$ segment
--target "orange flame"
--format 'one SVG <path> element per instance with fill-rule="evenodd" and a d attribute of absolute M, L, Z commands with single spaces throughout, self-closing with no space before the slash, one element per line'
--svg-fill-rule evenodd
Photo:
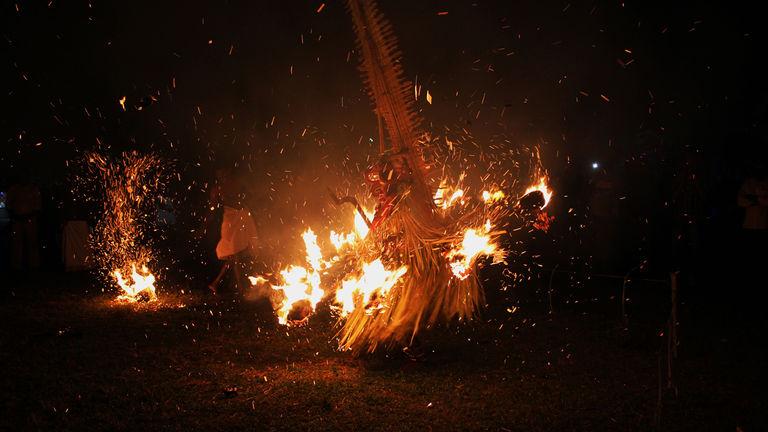
<path fill-rule="evenodd" d="M 499 201 L 505 198 L 505 195 L 503 191 L 498 190 L 493 192 L 487 191 L 483 191 L 482 194 L 482 198 L 485 203 L 491 203 Z"/>
<path fill-rule="evenodd" d="M 329 265 L 323 258 L 322 253 L 317 243 L 317 237 L 311 229 L 307 229 L 302 236 L 305 244 L 306 254 L 306 261 L 310 268 L 292 265 L 280 272 L 284 285 L 272 285 L 272 290 L 282 291 L 282 298 L 276 301 L 275 307 L 280 324 L 289 324 L 288 315 L 297 303 L 304 301 L 308 302 L 313 312 L 324 295 L 324 291 L 321 286 L 321 280 L 320 271 Z M 252 285 L 257 285 L 266 279 L 259 277 L 249 277 Z"/>
<path fill-rule="evenodd" d="M 444 210 L 447 209 L 457 203 L 463 204 L 464 190 L 460 188 L 456 188 L 454 189 L 447 186 L 445 180 L 443 180 L 434 195 L 433 200 L 436 205 Z"/>
<path fill-rule="evenodd" d="M 337 250 L 341 250 L 345 245 L 352 245 L 356 243 L 357 237 L 355 233 L 350 233 L 346 234 L 342 233 L 336 233 L 333 229 L 330 233 L 330 240 L 331 242 Z"/>
<path fill-rule="evenodd" d="M 347 245 L 354 246 L 357 242 L 366 238 L 369 231 L 369 227 L 358 211 L 354 211 L 354 231 L 346 234 L 342 233 L 338 233 L 332 230 L 329 237 L 331 242 L 338 252 Z M 374 212 L 370 212 L 366 209 L 363 210 L 370 221 L 374 216 Z"/>
<path fill-rule="evenodd" d="M 547 184 L 547 176 L 542 176 L 539 180 L 538 184 L 530 185 L 526 190 L 523 195 L 524 196 L 532 192 L 539 191 L 541 192 L 544 198 L 544 205 L 540 208 L 543 209 L 547 206 L 551 199 L 554 193 L 552 190 L 550 190 Z"/>
<path fill-rule="evenodd" d="M 354 211 L 354 222 L 355 232 L 360 239 L 366 238 L 369 231 L 369 228 L 366 222 L 363 218 L 359 213 L 360 212 Z M 372 212 L 364 208 L 364 212 L 368 220 L 372 220 L 375 214 Z"/>
<path fill-rule="evenodd" d="M 382 301 L 391 289 L 407 271 L 407 267 L 403 266 L 393 271 L 387 270 L 379 258 L 372 262 L 363 264 L 362 275 L 359 279 L 353 277 L 344 280 L 336 293 L 335 298 L 341 317 L 344 317 L 359 307 L 364 307 L 369 315 L 374 310 L 387 306 Z"/>
<path fill-rule="evenodd" d="M 464 234 L 463 240 L 460 247 L 455 248 L 448 252 L 447 257 L 450 261 L 450 267 L 455 277 L 462 280 L 466 279 L 471 273 L 476 259 L 481 255 L 490 255 L 497 251 L 497 246 L 491 242 L 489 233 L 491 229 L 490 219 L 482 229 L 467 229 Z"/>
<path fill-rule="evenodd" d="M 118 297 L 118 300 L 132 302 L 137 302 L 144 294 L 149 301 L 157 301 L 154 283 L 155 277 L 144 264 L 141 269 L 143 275 L 137 271 L 135 263 L 131 265 L 131 273 L 132 285 L 126 282 L 120 270 L 116 269 L 112 273 L 117 283 L 123 291 L 123 294 Z"/>

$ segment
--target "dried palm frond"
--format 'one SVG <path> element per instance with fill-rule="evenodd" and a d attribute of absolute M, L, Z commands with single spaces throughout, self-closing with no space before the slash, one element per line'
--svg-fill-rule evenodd
<path fill-rule="evenodd" d="M 390 141 L 392 153 L 405 153 L 409 164 L 415 170 L 413 174 L 420 187 L 426 186 L 426 168 L 420 143 L 421 134 L 420 129 L 422 121 L 415 108 L 412 83 L 404 77 L 404 73 L 400 59 L 401 53 L 397 46 L 397 40 L 390 24 L 379 10 L 375 2 L 371 0 L 347 0 L 346 4 L 353 21 L 360 58 L 359 68 L 362 73 L 364 83 L 374 105 L 375 112 L 383 118 Z"/>

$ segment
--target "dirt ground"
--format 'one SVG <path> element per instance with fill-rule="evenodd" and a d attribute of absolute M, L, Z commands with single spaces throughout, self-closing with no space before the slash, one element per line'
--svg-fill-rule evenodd
<path fill-rule="evenodd" d="M 546 301 L 497 308 L 471 323 L 426 332 L 419 340 L 423 358 L 415 361 L 398 351 L 356 358 L 335 348 L 333 319 L 320 312 L 306 327 L 290 329 L 276 325 L 266 305 L 233 297 L 213 298 L 197 290 L 190 294 L 160 293 L 162 301 L 156 305 L 120 305 L 112 302 L 113 294 L 89 294 L 87 276 L 53 275 L 39 277 L 4 291 L 0 307 L 0 393 L 0 430 L 352 430 L 527 430 L 766 430 L 766 351 L 756 328 L 738 331 L 689 317 L 682 307 L 679 352 L 673 378 L 679 392 L 666 388 L 666 348 L 663 321 L 632 317 L 628 326 L 621 325 L 612 295 L 592 302 L 560 301 L 554 314 L 548 314 Z"/>

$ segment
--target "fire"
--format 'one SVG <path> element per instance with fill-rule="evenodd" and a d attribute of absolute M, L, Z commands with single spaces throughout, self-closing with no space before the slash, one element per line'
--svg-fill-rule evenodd
<path fill-rule="evenodd" d="M 338 233 L 332 230 L 330 233 L 330 240 L 338 252 L 346 245 L 353 245 L 366 238 L 369 231 L 368 225 L 359 212 L 354 211 L 354 231 L 346 234 L 342 233 Z M 369 212 L 367 209 L 363 209 L 366 215 L 369 220 L 373 218 L 374 214 L 373 212 Z"/>
<path fill-rule="evenodd" d="M 281 272 L 284 281 L 284 285 L 272 286 L 273 289 L 282 291 L 284 297 L 279 308 L 277 309 L 278 319 L 281 324 L 288 324 L 288 315 L 293 308 L 303 301 L 307 301 L 313 310 L 318 302 L 322 299 L 324 293 L 320 286 L 320 275 L 316 272 L 309 272 L 306 268 L 298 266 L 291 266 Z"/>
<path fill-rule="evenodd" d="M 132 302 L 136 302 L 144 296 L 149 301 L 157 301 L 154 283 L 156 278 L 148 269 L 145 264 L 142 266 L 140 274 L 137 270 L 136 263 L 131 264 L 131 273 L 132 285 L 126 282 L 120 270 L 114 270 L 112 274 L 118 284 L 124 293 L 118 297 L 118 300 Z"/>
<path fill-rule="evenodd" d="M 317 242 L 317 237 L 311 229 L 307 229 L 302 236 L 305 245 L 308 268 L 302 266 L 292 265 L 280 272 L 284 283 L 280 285 L 272 285 L 273 290 L 282 292 L 282 298 L 278 300 L 275 306 L 280 324 L 285 324 L 289 323 L 288 314 L 296 307 L 300 307 L 302 303 L 307 302 L 312 312 L 325 294 L 321 286 L 321 278 L 320 271 L 329 264 L 323 260 L 322 252 Z M 249 277 L 252 284 L 256 285 L 265 278 L 259 277 Z"/>
<path fill-rule="evenodd" d="M 552 222 L 555 218 L 554 216 L 549 216 L 544 210 L 538 214 L 535 222 L 533 223 L 533 227 L 542 231 L 547 232 L 549 229 Z"/>
<path fill-rule="evenodd" d="M 89 174 L 99 183 L 97 186 L 101 196 L 101 212 L 99 220 L 89 239 L 96 263 L 102 268 L 107 278 L 113 278 L 122 290 L 119 301 L 135 301 L 139 298 L 153 300 L 157 299 L 154 285 L 156 279 L 147 268 L 145 264 L 155 260 L 154 248 L 151 234 L 157 231 L 153 220 L 156 209 L 155 205 L 165 178 L 163 161 L 155 155 L 143 155 L 136 152 L 125 152 L 118 157 L 112 158 L 96 153 L 89 153 L 86 160 Z M 129 274 L 131 282 L 127 281 Z"/>
<path fill-rule="evenodd" d="M 460 188 L 456 188 L 453 192 L 450 192 L 450 188 L 446 185 L 446 181 L 443 180 L 434 195 L 433 200 L 437 206 L 445 210 L 452 206 L 457 202 L 464 204 L 464 190 Z M 450 195 L 448 195 L 449 191 Z"/>
<path fill-rule="evenodd" d="M 359 212 L 354 212 L 354 222 L 355 232 L 360 239 L 366 238 L 369 231 L 368 225 Z M 366 209 L 363 209 L 369 221 L 374 218 L 374 212 L 370 212 Z"/>
<path fill-rule="evenodd" d="M 498 190 L 493 192 L 487 191 L 483 191 L 482 194 L 482 198 L 485 203 L 491 203 L 499 201 L 505 198 L 506 195 L 505 195 L 503 191 Z"/>
<path fill-rule="evenodd" d="M 357 238 L 356 233 L 350 233 L 346 234 L 342 233 L 336 233 L 333 229 L 330 233 L 330 240 L 336 249 L 336 250 L 340 250 L 346 245 L 351 245 L 355 243 Z"/>
<path fill-rule="evenodd" d="M 496 252 L 497 246 L 490 241 L 490 236 L 491 224 L 489 219 L 481 230 L 470 228 L 465 231 L 461 247 L 452 249 L 447 256 L 450 261 L 450 266 L 454 276 L 461 280 L 465 279 L 471 274 L 474 263 L 476 259 L 479 255 L 490 255 Z"/>
<path fill-rule="evenodd" d="M 267 279 L 261 276 L 257 276 L 255 277 L 251 276 L 247 276 L 250 282 L 253 286 L 261 285 L 259 284 L 267 283 L 268 281 Z"/>
<path fill-rule="evenodd" d="M 407 267 L 403 266 L 393 271 L 387 270 L 379 258 L 372 262 L 363 264 L 362 275 L 359 279 L 353 277 L 346 279 L 341 283 L 341 287 L 336 291 L 335 300 L 338 305 L 341 317 L 345 317 L 357 308 L 363 306 L 366 310 L 366 314 L 386 306 L 383 302 L 391 288 L 395 286 L 400 279 L 407 271 Z"/>
<path fill-rule="evenodd" d="M 321 270 L 323 261 L 322 252 L 317 242 L 317 237 L 311 229 L 309 229 L 303 233 L 302 237 L 304 241 L 307 255 L 306 257 L 307 261 L 314 270 L 317 271 Z"/>
<path fill-rule="evenodd" d="M 527 195 L 532 192 L 538 191 L 541 192 L 544 198 L 544 205 L 540 208 L 542 209 L 546 207 L 550 201 L 554 193 L 553 191 L 548 188 L 546 175 L 539 178 L 539 184 L 534 184 L 527 188 L 523 195 L 523 196 Z"/>

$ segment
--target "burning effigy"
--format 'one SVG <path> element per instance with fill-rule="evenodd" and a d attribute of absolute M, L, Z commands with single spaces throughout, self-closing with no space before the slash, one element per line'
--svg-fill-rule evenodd
<path fill-rule="evenodd" d="M 155 284 L 156 280 L 149 267 L 154 259 L 154 253 L 150 233 L 152 209 L 161 184 L 161 161 L 156 155 L 142 155 L 135 151 L 124 153 L 114 159 L 97 153 L 88 153 L 86 160 L 91 174 L 99 180 L 101 211 L 99 219 L 90 239 L 96 263 L 105 276 L 121 290 L 116 300 L 125 302 L 148 301 L 156 301 L 157 297 Z"/>
<path fill-rule="evenodd" d="M 374 212 L 367 211 L 354 196 L 338 197 L 333 190 L 329 191 L 333 202 L 338 207 L 348 203 L 355 211 L 355 231 L 347 234 L 331 231 L 329 241 L 336 250 L 330 260 L 324 257 L 316 234 L 309 228 L 302 236 L 306 251 L 306 262 L 301 265 L 291 265 L 280 272 L 273 284 L 261 276 L 250 278 L 254 285 L 270 284 L 272 292 L 271 298 L 281 324 L 291 325 L 305 322 L 320 302 L 326 299 L 339 317 L 339 349 L 360 352 L 410 345 L 420 330 L 440 324 L 471 319 L 484 303 L 484 293 L 477 276 L 478 262 L 491 256 L 494 263 L 504 262 L 505 252 L 497 240 L 506 232 L 501 226 L 510 210 L 507 195 L 500 190 L 485 190 L 478 199 L 466 195 L 463 188 L 448 186 L 446 180 L 437 181 L 436 163 L 428 161 L 431 140 L 421 128 L 422 122 L 414 106 L 413 84 L 404 77 L 396 42 L 391 27 L 373 1 L 348 0 L 346 4 L 353 21 L 360 58 L 359 67 L 379 121 L 379 155 L 367 170 L 364 179 L 375 205 Z M 526 194 L 535 190 L 547 203 L 551 195 L 544 176 Z"/>

